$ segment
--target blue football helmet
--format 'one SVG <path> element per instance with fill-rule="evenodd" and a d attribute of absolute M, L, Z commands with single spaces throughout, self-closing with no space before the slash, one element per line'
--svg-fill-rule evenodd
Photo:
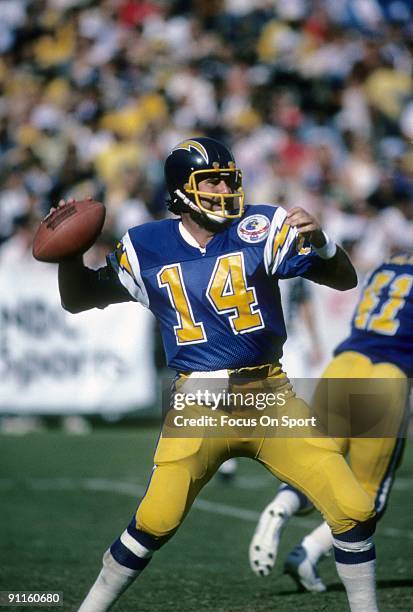
<path fill-rule="evenodd" d="M 165 178 L 170 197 L 168 208 L 176 214 L 193 211 L 206 215 L 211 220 L 218 222 L 235 219 L 242 217 L 244 209 L 244 192 L 242 186 L 242 173 L 236 166 L 232 153 L 225 145 L 211 138 L 205 137 L 201 137 L 186 140 L 175 146 L 167 158 L 165 164 Z M 198 190 L 199 182 L 214 175 L 222 178 L 230 187 L 231 193 L 214 193 Z M 211 210 L 203 205 L 202 199 L 212 200 L 221 207 L 216 210 Z"/>

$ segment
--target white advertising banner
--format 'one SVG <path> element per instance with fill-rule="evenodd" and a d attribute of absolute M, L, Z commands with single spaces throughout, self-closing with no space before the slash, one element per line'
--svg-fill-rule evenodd
<path fill-rule="evenodd" d="M 103 413 L 113 415 L 152 405 L 155 395 L 155 372 L 153 362 L 153 319 L 150 312 L 135 303 L 112 305 L 104 310 L 95 309 L 72 316 L 61 308 L 57 284 L 57 266 L 33 262 L 33 264 L 0 266 L 0 413 L 79 414 Z"/>

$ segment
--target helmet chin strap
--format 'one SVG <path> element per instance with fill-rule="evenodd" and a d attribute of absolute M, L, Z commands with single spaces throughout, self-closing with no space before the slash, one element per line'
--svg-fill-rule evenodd
<path fill-rule="evenodd" d="M 225 223 L 229 221 L 230 220 L 226 218 L 221 216 L 211 215 L 213 214 L 203 212 L 203 213 L 211 222 L 219 224 Z"/>
<path fill-rule="evenodd" d="M 188 206 L 194 211 L 200 213 L 202 212 L 198 207 L 181 191 L 178 189 L 174 192 L 183 203 Z"/>
<path fill-rule="evenodd" d="M 211 222 L 215 223 L 220 224 L 228 222 L 227 218 L 207 213 L 199 209 L 199 207 L 190 200 L 181 190 L 177 189 L 175 193 L 182 201 L 185 205 L 189 206 L 192 210 L 203 216 L 207 217 Z"/>

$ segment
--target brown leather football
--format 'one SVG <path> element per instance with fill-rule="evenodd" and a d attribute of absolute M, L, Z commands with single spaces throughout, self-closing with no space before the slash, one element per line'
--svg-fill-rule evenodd
<path fill-rule="evenodd" d="M 85 200 L 66 203 L 44 219 L 41 223 L 34 238 L 32 251 L 35 259 L 45 262 L 56 263 L 83 254 L 93 245 L 102 230 L 105 218 L 106 210 L 103 204 L 90 198 Z"/>

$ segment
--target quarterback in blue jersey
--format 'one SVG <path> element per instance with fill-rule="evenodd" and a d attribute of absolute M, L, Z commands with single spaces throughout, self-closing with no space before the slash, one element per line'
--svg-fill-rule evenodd
<path fill-rule="evenodd" d="M 81 258 L 59 264 L 59 284 L 63 306 L 72 313 L 131 299 L 150 309 L 159 321 L 168 365 L 177 372 L 176 388 L 190 379 L 213 377 L 234 381 L 251 378 L 288 394 L 287 407 L 306 415 L 309 409 L 295 394 L 279 362 L 285 337 L 285 329 L 278 286 L 278 279 L 300 276 L 340 290 L 355 287 L 357 279 L 353 266 L 342 249 L 328 239 L 315 219 L 299 207 L 288 212 L 277 206 L 245 206 L 241 170 L 237 168 L 231 152 L 221 143 L 209 138 L 195 138 L 178 144 L 166 159 L 165 176 L 170 198 L 169 207 L 179 218 L 154 222 L 130 229 L 110 256 L 106 267 L 95 272 L 84 267 Z M 155 552 L 177 531 L 198 493 L 225 460 L 237 456 L 246 456 L 258 461 L 279 478 L 301 489 L 321 511 L 334 533 L 338 572 L 345 586 L 352 612 L 377 611 L 374 576 L 375 550 L 372 540 L 375 511 L 371 499 L 358 483 L 333 440 L 326 438 L 246 437 L 167 437 L 163 429 L 157 445 L 152 475 L 146 492 L 126 529 L 104 554 L 102 570 L 80 608 L 81 612 L 101 612 L 110 608 L 120 595 L 148 564 Z"/>
<path fill-rule="evenodd" d="M 317 403 L 327 378 L 333 383 L 334 397 L 334 409 L 337 414 L 347 414 L 349 398 L 360 391 L 360 378 L 377 393 L 378 383 L 387 397 L 385 409 L 386 413 L 385 430 L 376 437 L 340 438 L 336 440 L 341 452 L 348 457 L 351 468 L 360 483 L 374 501 L 377 519 L 381 518 L 385 510 L 394 479 L 395 473 L 400 464 L 404 447 L 408 416 L 409 379 L 413 374 L 413 254 L 400 254 L 389 258 L 369 275 L 352 319 L 350 335 L 334 350 L 334 357 L 323 374 L 314 398 Z M 273 500 L 262 513 L 250 545 L 249 555 L 251 568 L 256 574 L 265 576 L 269 574 L 275 563 L 281 533 L 291 515 L 305 512 L 312 509 L 312 505 L 301 492 L 283 483 Z M 285 569 L 302 588 L 315 592 L 327 590 L 317 571 L 317 562 L 331 551 L 334 537 L 325 521 L 303 539 L 301 543 L 288 556 L 285 563 Z M 366 411 L 365 400 L 356 410 Z"/>

